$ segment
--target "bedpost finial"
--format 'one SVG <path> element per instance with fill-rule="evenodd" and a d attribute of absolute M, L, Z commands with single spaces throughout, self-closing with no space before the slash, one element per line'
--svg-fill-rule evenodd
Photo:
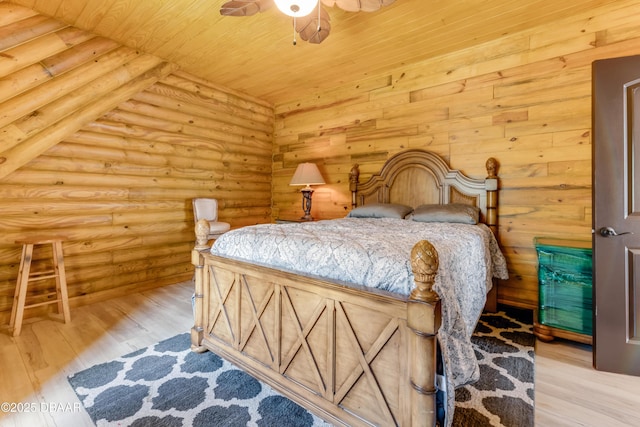
<path fill-rule="evenodd" d="M 208 238 L 210 227 L 209 223 L 206 219 L 201 219 L 195 224 L 196 244 L 195 249 L 198 250 L 207 249 Z"/>
<path fill-rule="evenodd" d="M 492 157 L 490 157 L 486 162 L 486 169 L 488 174 L 487 178 L 490 179 L 497 178 L 497 173 L 498 163 L 496 159 Z"/>
<path fill-rule="evenodd" d="M 352 186 L 358 183 L 360 171 L 359 170 L 359 164 L 355 163 L 357 164 L 354 164 L 350 171 L 349 176 L 349 178 L 351 186 Z M 352 187 L 352 191 L 356 190 Z"/>
<path fill-rule="evenodd" d="M 422 240 L 415 244 L 411 252 L 411 265 L 417 287 L 412 291 L 411 296 L 413 299 L 426 300 L 432 298 L 434 294 L 432 287 L 435 281 L 435 275 L 437 274 L 439 263 L 438 253 L 434 246 L 427 240 Z"/>

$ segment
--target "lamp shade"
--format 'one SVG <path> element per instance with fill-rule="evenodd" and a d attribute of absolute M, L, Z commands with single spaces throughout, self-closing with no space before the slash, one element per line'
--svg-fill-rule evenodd
<path fill-rule="evenodd" d="M 287 15 L 293 17 L 300 17 L 309 15 L 315 8 L 318 3 L 318 0 L 275 0 L 275 3 L 279 10 L 280 10 Z"/>
<path fill-rule="evenodd" d="M 297 168 L 289 185 L 315 185 L 326 184 L 316 164 L 312 163 L 300 163 Z"/>

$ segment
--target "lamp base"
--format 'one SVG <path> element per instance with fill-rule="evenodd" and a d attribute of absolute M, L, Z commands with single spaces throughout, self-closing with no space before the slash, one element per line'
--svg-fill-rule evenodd
<path fill-rule="evenodd" d="M 304 216 L 301 217 L 302 220 L 309 221 L 314 220 L 310 213 L 311 209 L 312 201 L 311 197 L 314 189 L 309 188 L 305 188 L 301 190 L 302 194 L 303 194 L 302 207 L 304 211 Z"/>

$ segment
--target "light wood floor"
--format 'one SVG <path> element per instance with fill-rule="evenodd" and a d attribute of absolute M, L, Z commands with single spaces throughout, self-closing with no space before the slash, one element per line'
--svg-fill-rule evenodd
<path fill-rule="evenodd" d="M 97 304 L 72 309 L 72 322 L 68 325 L 52 320 L 27 321 L 19 338 L 10 337 L 7 327 L 0 331 L 0 403 L 13 403 L 13 409 L 23 409 L 18 403 L 27 404 L 26 409 L 33 408 L 35 412 L 8 413 L 0 411 L 0 426 L 75 426 L 92 426 L 91 420 L 80 406 L 77 398 L 67 382 L 67 376 L 98 363 L 104 362 L 188 330 L 192 326 L 191 305 L 192 284 L 186 282 L 107 301 Z M 598 372 L 591 368 L 591 347 L 559 341 L 548 344 L 538 342 L 536 350 L 536 426 L 638 426 L 640 415 L 640 378 Z"/>

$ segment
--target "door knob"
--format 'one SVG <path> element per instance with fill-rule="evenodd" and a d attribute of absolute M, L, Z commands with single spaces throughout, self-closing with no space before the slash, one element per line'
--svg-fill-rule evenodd
<path fill-rule="evenodd" d="M 627 232 L 617 233 L 614 228 L 610 227 L 603 227 L 599 229 L 599 234 L 604 237 L 611 237 L 618 236 L 626 234 L 634 234 L 631 232 Z"/>

